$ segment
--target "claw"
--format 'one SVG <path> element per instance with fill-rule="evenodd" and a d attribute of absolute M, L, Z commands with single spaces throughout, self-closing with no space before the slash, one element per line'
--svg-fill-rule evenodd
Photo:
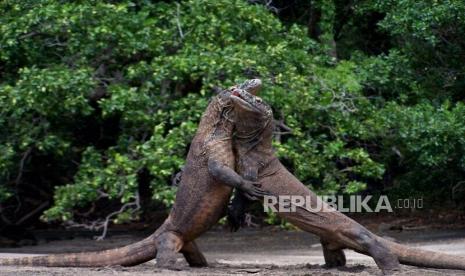
<path fill-rule="evenodd" d="M 258 198 L 252 194 L 246 193 L 243 194 L 247 197 L 246 198 L 250 199 L 248 200 L 254 200 L 252 201 L 258 200 Z"/>

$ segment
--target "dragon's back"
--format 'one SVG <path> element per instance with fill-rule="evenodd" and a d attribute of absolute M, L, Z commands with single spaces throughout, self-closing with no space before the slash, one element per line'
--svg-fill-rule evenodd
<path fill-rule="evenodd" d="M 170 214 L 168 229 L 180 233 L 185 241 L 194 239 L 199 235 L 206 231 L 218 221 L 223 214 L 232 192 L 232 188 L 219 182 L 211 176 L 208 170 L 208 158 L 213 155 L 217 160 L 230 167 L 234 166 L 234 158 L 231 139 L 233 128 L 233 124 L 224 115 L 225 110 L 222 106 L 228 98 L 221 94 L 212 100 L 203 115 L 198 127 L 197 133 L 193 139 L 189 150 L 182 176 L 176 196 L 175 202 Z"/>

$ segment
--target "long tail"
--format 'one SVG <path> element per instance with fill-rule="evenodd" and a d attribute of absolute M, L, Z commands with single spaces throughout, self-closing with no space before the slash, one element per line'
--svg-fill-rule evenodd
<path fill-rule="evenodd" d="M 465 270 L 465 257 L 452 255 L 443 253 L 424 250 L 414 248 L 403 245 L 378 237 L 379 240 L 387 245 L 395 255 L 397 255 L 400 263 L 408 265 L 423 267 L 435 268 L 450 269 L 456 269 Z"/>
<path fill-rule="evenodd" d="M 55 254 L 44 256 L 13 258 L 0 259 L 0 266 L 15 266 L 19 265 L 26 266 L 37 266 L 60 267 L 98 267 L 112 265 L 133 266 L 153 259 L 156 255 L 156 238 L 158 235 L 158 230 L 155 233 L 139 242 L 118 248 L 93 252 L 87 252 L 63 254 Z"/>

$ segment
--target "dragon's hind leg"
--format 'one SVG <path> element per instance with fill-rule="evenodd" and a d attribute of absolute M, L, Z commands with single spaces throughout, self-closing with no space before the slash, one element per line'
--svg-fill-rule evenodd
<path fill-rule="evenodd" d="M 399 261 L 396 255 L 385 245 L 377 240 L 375 235 L 370 232 L 364 228 L 358 225 L 356 226 L 351 226 L 344 229 L 341 234 L 351 239 L 362 249 L 360 253 L 365 253 L 371 256 L 375 261 L 378 266 L 385 274 L 389 274 L 392 272 L 400 270 L 400 266 Z"/>
<path fill-rule="evenodd" d="M 156 255 L 157 266 L 161 268 L 176 269 L 175 266 L 177 258 L 177 253 L 184 247 L 184 243 L 180 237 L 176 234 L 172 232 L 165 232 L 157 237 L 157 257 Z"/>
<path fill-rule="evenodd" d="M 325 265 L 327 268 L 331 268 L 336 267 L 345 266 L 346 262 L 346 260 L 344 252 L 341 247 L 334 247 L 328 242 L 322 239 L 321 242 L 322 247 L 325 261 Z"/>
<path fill-rule="evenodd" d="M 206 259 L 202 253 L 201 253 L 196 244 L 194 241 L 189 242 L 185 243 L 181 250 L 181 252 L 184 256 L 186 260 L 191 267 L 204 267 L 208 266 Z"/>

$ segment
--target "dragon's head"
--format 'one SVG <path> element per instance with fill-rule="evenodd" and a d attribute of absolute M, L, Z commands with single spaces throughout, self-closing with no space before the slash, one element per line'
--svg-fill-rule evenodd
<path fill-rule="evenodd" d="M 231 121 L 230 115 L 234 113 L 232 110 L 233 106 L 232 101 L 230 97 L 234 91 L 242 90 L 247 93 L 247 92 L 255 95 L 258 93 L 262 85 L 262 81 L 259 79 L 249 79 L 242 83 L 231 87 L 222 91 L 218 95 L 216 104 L 214 105 L 218 112 L 220 112 L 222 117 L 228 120 L 226 121 Z"/>
<path fill-rule="evenodd" d="M 252 95 L 257 95 L 262 86 L 262 81 L 259 79 L 249 79 L 244 82 L 236 87 L 236 88 L 240 89 L 245 90 L 249 93 L 254 94 Z"/>
<path fill-rule="evenodd" d="M 260 97 L 256 96 L 260 90 L 262 86 L 262 81 L 259 79 L 249 79 L 239 85 L 232 87 L 230 97 L 235 107 L 239 111 L 248 115 L 252 115 L 254 113 L 259 116 L 263 113 L 271 112 L 271 108 L 265 103 L 263 101 Z"/>
<path fill-rule="evenodd" d="M 271 107 L 259 97 L 250 93 L 245 89 L 241 89 L 239 85 L 238 87 L 232 90 L 230 98 L 234 108 L 236 133 L 240 137 L 255 137 L 272 122 L 273 116 Z"/>
<path fill-rule="evenodd" d="M 252 117 L 258 117 L 262 118 L 265 117 L 269 117 L 272 113 L 270 106 L 267 104 L 259 97 L 250 93 L 243 89 L 236 88 L 232 90 L 230 98 L 231 98 L 235 111 Z"/>

